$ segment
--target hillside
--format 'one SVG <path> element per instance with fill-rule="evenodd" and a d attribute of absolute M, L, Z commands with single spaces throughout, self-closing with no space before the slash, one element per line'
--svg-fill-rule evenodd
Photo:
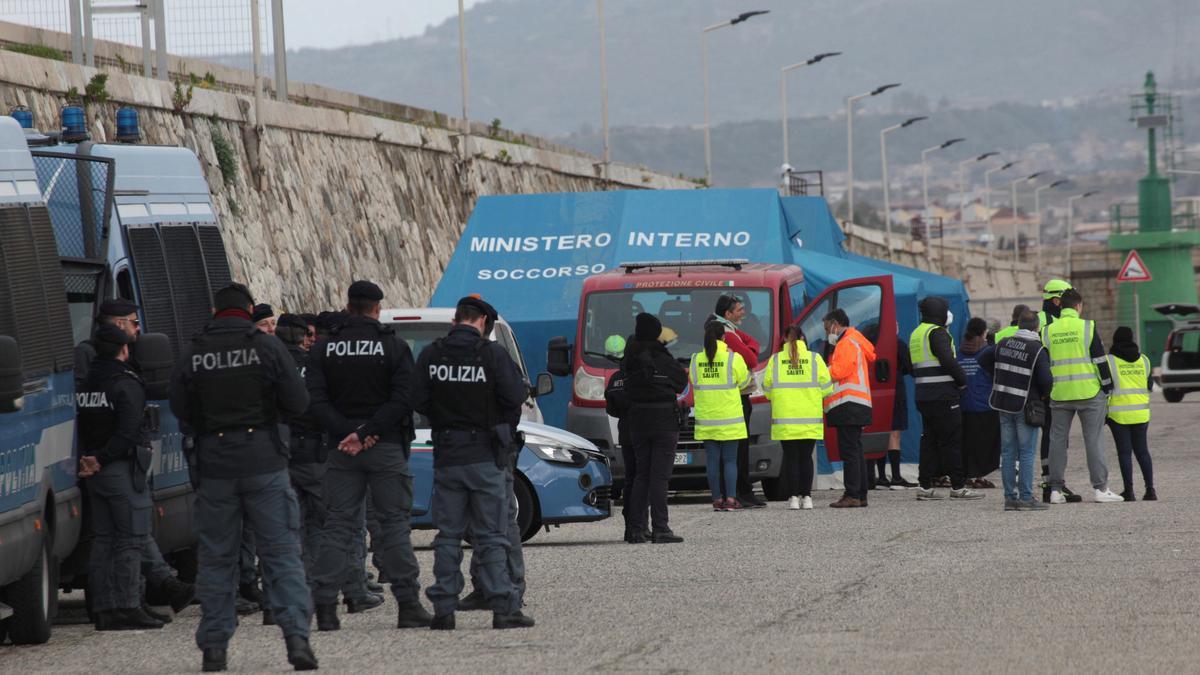
<path fill-rule="evenodd" d="M 747 9 L 769 9 L 772 13 L 711 34 L 713 117 L 718 122 L 773 118 L 778 112 L 779 67 L 820 51 L 839 50 L 845 55 L 793 75 L 792 111 L 798 115 L 826 115 L 840 109 L 844 96 L 887 82 L 903 82 L 905 87 L 866 107 L 880 111 L 929 105 L 980 107 L 1003 101 L 1030 104 L 1135 88 L 1147 68 L 1154 68 L 1167 88 L 1200 74 L 1200 3 L 1171 0 L 1094 0 L 1090 3 L 1037 0 L 985 3 L 950 0 L 806 0 L 700 0 L 661 2 L 607 0 L 611 124 L 625 126 L 687 126 L 702 120 L 699 30 Z M 468 10 L 467 30 L 470 55 L 473 117 L 486 120 L 500 118 L 506 127 L 545 135 L 577 132 L 599 124 L 596 5 L 589 0 L 491 0 Z M 450 20 L 417 37 L 333 50 L 300 50 L 288 55 L 291 77 L 443 111 L 460 110 L 456 21 Z"/>

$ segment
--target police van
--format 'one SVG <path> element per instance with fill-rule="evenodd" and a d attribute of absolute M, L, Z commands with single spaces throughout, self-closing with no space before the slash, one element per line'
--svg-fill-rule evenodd
<path fill-rule="evenodd" d="M 522 538 L 528 540 L 542 528 L 566 523 L 595 521 L 610 517 L 612 479 L 607 458 L 595 445 L 574 434 L 542 424 L 542 415 L 536 399 L 552 391 L 553 381 L 547 373 L 536 376 L 522 410 L 522 420 L 519 427 L 526 437 L 526 443 L 518 455 L 515 486 Z M 380 321 L 393 327 L 407 342 L 416 358 L 425 347 L 449 333 L 455 309 L 451 308 L 424 308 L 420 309 L 390 309 L 382 311 Z M 413 527 L 432 528 L 430 508 L 433 480 L 431 433 L 423 419 L 417 429 L 410 464 L 414 477 Z M 502 345 L 517 364 L 523 376 L 529 381 L 528 371 L 511 327 L 501 316 L 490 338 Z"/>

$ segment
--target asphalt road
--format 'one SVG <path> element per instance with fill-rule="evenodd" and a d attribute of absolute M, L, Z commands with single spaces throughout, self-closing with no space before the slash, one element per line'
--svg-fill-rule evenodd
<path fill-rule="evenodd" d="M 818 492 L 814 511 L 787 512 L 779 503 L 755 512 L 715 513 L 694 498 L 672 505 L 672 526 L 687 539 L 682 545 L 622 544 L 620 519 L 565 527 L 537 536 L 526 548 L 529 583 L 527 612 L 539 621 L 530 631 L 492 631 L 488 613 L 460 613 L 455 633 L 395 629 L 393 602 L 371 612 L 343 617 L 340 633 L 313 633 L 313 643 L 323 670 L 377 672 L 763 671 L 872 672 L 1196 672 L 1200 657 L 1197 635 L 1200 509 L 1200 465 L 1195 460 L 1200 395 L 1171 405 L 1155 396 L 1151 436 L 1161 502 L 1067 504 L 1039 513 L 1003 512 L 999 489 L 977 502 L 916 502 L 913 492 L 874 492 L 868 509 L 842 511 L 825 508 L 837 495 Z M 105 672 L 114 673 L 198 671 L 200 658 L 192 639 L 200 609 L 193 605 L 163 631 L 96 633 L 87 625 L 58 626 L 50 644 L 34 647 L 0 647 L 0 672 Z M 245 619 L 230 648 L 232 671 L 287 671 L 281 634 L 254 615 Z M 1070 455 L 1068 484 L 1081 490 L 1088 484 L 1080 438 L 1075 434 Z M 431 582 L 431 533 L 417 533 L 423 586 Z M 1114 492 L 1121 486 L 1114 451 L 1110 450 Z"/>

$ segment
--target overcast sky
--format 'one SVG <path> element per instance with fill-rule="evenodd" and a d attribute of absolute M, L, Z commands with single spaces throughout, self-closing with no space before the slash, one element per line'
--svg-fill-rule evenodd
<path fill-rule="evenodd" d="M 289 50 L 307 47 L 332 47 L 373 42 L 400 37 L 419 35 L 430 25 L 435 25 L 457 14 L 457 0 L 285 0 L 286 37 Z M 466 8 L 488 0 L 465 0 Z"/>

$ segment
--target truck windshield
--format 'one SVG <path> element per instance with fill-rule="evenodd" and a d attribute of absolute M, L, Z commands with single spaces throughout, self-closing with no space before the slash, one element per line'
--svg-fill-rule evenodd
<path fill-rule="evenodd" d="M 740 327 L 759 342 L 762 351 L 760 358 L 770 354 L 774 304 L 769 289 L 735 289 L 704 287 L 613 291 L 593 293 L 587 296 L 582 339 L 582 360 L 591 367 L 614 368 L 614 362 L 604 357 L 606 340 L 611 336 L 626 338 L 633 333 L 635 315 L 644 312 L 655 314 L 663 324 L 677 335 L 676 341 L 668 345 L 671 353 L 678 358 L 688 358 L 702 349 L 705 322 L 712 313 L 718 298 L 725 293 L 730 293 L 742 299 L 747 311 Z"/>
<path fill-rule="evenodd" d="M 411 322 L 403 321 L 390 324 L 393 328 L 408 344 L 412 351 L 414 360 L 419 357 L 422 350 L 434 341 L 447 335 L 451 327 L 450 323 L 436 322 Z M 494 333 L 495 338 L 505 349 L 517 364 L 523 375 L 526 371 L 514 338 L 508 327 L 502 324 L 497 324 Z"/>

